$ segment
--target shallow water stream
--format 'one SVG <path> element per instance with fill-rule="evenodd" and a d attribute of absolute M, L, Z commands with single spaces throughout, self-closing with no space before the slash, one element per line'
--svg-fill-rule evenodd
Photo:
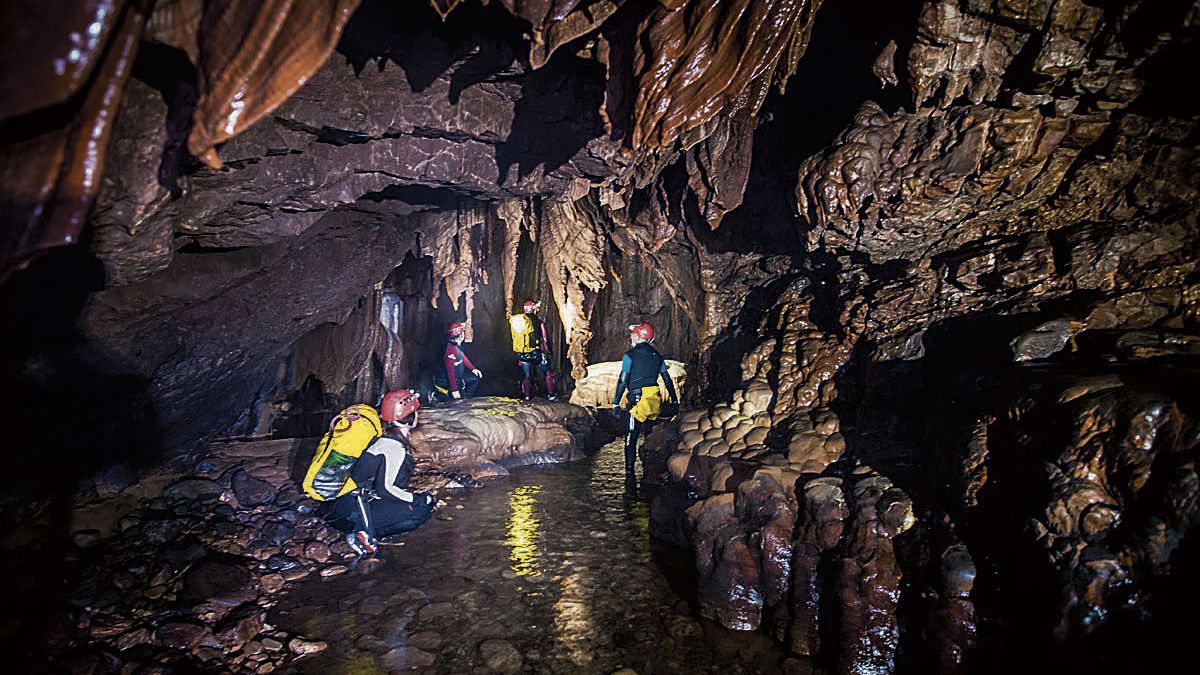
<path fill-rule="evenodd" d="M 782 654 L 762 633 L 735 633 L 696 618 L 693 605 L 682 596 L 694 588 L 690 559 L 681 552 L 653 545 L 648 534 L 648 508 L 624 482 L 621 446 L 612 442 L 591 458 L 570 464 L 522 468 L 479 489 L 450 491 L 442 495 L 449 502 L 427 525 L 382 550 L 377 561 L 362 561 L 348 573 L 330 580 L 310 579 L 289 587 L 268 619 L 272 625 L 330 643 L 328 650 L 294 663 L 299 673 L 366 673 L 402 670 L 455 673 L 490 671 L 550 673 L 567 672 L 606 673 L 629 667 L 642 674 L 661 672 L 778 672 Z"/>

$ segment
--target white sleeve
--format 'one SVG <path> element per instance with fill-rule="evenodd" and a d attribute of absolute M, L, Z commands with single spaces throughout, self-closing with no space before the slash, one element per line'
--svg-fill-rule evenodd
<path fill-rule="evenodd" d="M 389 438 L 381 438 L 370 447 L 366 452 L 382 456 L 384 463 L 384 480 L 382 486 L 376 486 L 377 490 L 382 489 L 397 499 L 412 503 L 414 499 L 414 494 L 395 485 L 396 478 L 407 455 L 407 451 L 402 443 Z"/>

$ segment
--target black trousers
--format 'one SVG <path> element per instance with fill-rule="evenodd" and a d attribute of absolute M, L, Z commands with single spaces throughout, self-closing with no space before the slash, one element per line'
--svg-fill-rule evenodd
<path fill-rule="evenodd" d="M 360 507 L 357 491 L 339 497 L 334 503 L 330 525 L 347 532 L 365 530 L 380 539 L 390 536 L 415 530 L 429 519 L 433 510 L 432 501 L 425 499 L 424 493 L 414 493 L 415 498 L 413 503 L 382 494 L 378 499 L 362 502 L 366 509 L 366 520 Z"/>
<path fill-rule="evenodd" d="M 627 475 L 634 475 L 635 469 L 637 443 L 639 436 L 648 435 L 653 428 L 656 422 L 651 419 L 640 423 L 627 409 L 625 412 L 626 426 L 624 451 L 625 461 L 625 471 Z M 641 397 L 641 389 L 630 389 L 627 394 L 627 406 L 632 409 Z"/>
<path fill-rule="evenodd" d="M 470 398 L 474 397 L 481 382 L 480 378 L 470 371 L 464 371 L 461 376 L 456 375 L 456 379 L 458 380 L 459 390 L 463 398 Z M 447 401 L 452 400 L 452 396 L 448 393 L 443 393 L 442 389 L 448 389 L 448 383 L 444 382 L 437 383 L 433 391 L 433 398 L 438 401 Z"/>

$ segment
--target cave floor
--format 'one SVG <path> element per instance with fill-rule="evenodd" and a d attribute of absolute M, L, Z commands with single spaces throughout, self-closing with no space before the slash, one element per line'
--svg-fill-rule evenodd
<path fill-rule="evenodd" d="M 362 673 L 412 669 L 427 672 L 612 672 L 629 667 L 639 672 L 781 672 L 783 655 L 763 633 L 736 633 L 697 618 L 688 595 L 694 587 L 692 563 L 685 553 L 653 544 L 648 533 L 648 506 L 624 484 L 620 443 L 606 444 L 596 456 L 570 464 L 521 468 L 476 490 L 443 492 L 447 504 L 422 528 L 381 549 L 378 560 L 360 560 L 351 572 L 327 581 L 315 578 L 290 585 L 268 619 L 270 624 L 330 643 L 328 650 L 291 664 L 299 673 Z M 806 672 L 810 669 L 792 659 L 785 664 L 789 672 Z"/>

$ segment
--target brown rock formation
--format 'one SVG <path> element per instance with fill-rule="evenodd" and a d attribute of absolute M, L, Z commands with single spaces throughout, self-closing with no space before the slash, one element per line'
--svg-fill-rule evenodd
<path fill-rule="evenodd" d="M 793 575 L 791 590 L 790 622 L 781 622 L 777 631 L 778 640 L 785 641 L 791 651 L 802 656 L 815 657 L 820 653 L 820 634 L 819 617 L 821 598 L 818 582 L 818 568 L 823 554 L 839 544 L 844 530 L 844 521 L 850 516 L 838 478 L 825 477 L 810 481 L 804 485 L 804 503 L 792 561 Z"/>

